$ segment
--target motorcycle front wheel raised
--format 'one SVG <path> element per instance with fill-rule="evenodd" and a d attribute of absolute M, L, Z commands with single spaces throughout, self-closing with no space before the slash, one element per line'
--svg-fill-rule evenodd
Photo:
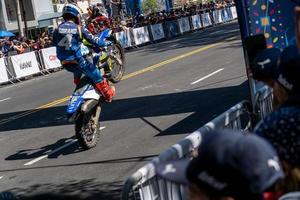
<path fill-rule="evenodd" d="M 92 148 L 96 146 L 100 138 L 100 125 L 99 118 L 101 110 L 101 105 L 97 105 L 90 113 L 86 114 L 82 113 L 80 114 L 75 122 L 75 131 L 76 137 L 78 140 L 79 145 L 84 149 L 87 150 Z"/>

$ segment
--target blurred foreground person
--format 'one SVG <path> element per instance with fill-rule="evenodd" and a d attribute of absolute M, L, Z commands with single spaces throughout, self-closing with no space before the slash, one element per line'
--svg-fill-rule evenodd
<path fill-rule="evenodd" d="M 276 182 L 284 176 L 275 151 L 270 144 L 260 137 L 253 135 L 244 135 L 240 132 L 226 131 L 222 131 L 214 131 L 208 134 L 203 135 L 202 142 L 199 148 L 199 156 L 192 160 L 181 160 L 164 163 L 157 166 L 157 174 L 167 180 L 180 184 L 187 185 L 189 200 L 252 200 L 275 199 L 273 195 L 267 194 L 268 198 L 264 198 L 265 191 L 272 191 Z"/>

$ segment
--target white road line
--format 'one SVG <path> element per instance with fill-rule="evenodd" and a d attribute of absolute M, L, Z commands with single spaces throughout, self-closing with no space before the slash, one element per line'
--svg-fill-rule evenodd
<path fill-rule="evenodd" d="M 1 100 L 0 101 L 1 102 L 2 102 L 12 99 L 9 97 Z"/>
<path fill-rule="evenodd" d="M 0 176 L 0 179 L 4 178 L 2 177 L 4 176 Z"/>
<path fill-rule="evenodd" d="M 196 81 L 192 82 L 191 85 L 193 85 L 198 83 L 216 74 L 224 70 L 224 68 L 222 68 L 216 71 L 201 78 Z"/>
<path fill-rule="evenodd" d="M 49 154 L 41 156 L 32 160 L 31 161 L 24 164 L 24 166 L 28 166 L 40 161 L 44 159 L 49 157 L 50 155 L 54 154 L 59 151 L 63 149 L 68 147 L 69 146 L 75 143 L 76 141 L 77 143 L 77 139 L 72 139 L 68 140 L 65 142 L 69 142 L 60 147 L 50 152 L 49 153 Z M 102 130 L 106 128 L 107 127 L 100 127 L 100 130 Z"/>

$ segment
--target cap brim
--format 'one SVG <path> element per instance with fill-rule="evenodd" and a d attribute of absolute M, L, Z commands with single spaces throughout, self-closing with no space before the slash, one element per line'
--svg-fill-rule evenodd
<path fill-rule="evenodd" d="M 158 176 L 172 182 L 179 184 L 187 185 L 189 183 L 186 174 L 186 170 L 190 162 L 190 160 L 188 159 L 184 159 L 186 160 L 183 160 L 168 162 L 160 164 L 156 167 L 156 172 Z"/>

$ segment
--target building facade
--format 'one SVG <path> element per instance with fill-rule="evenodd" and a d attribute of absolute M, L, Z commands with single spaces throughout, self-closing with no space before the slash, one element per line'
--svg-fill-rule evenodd
<path fill-rule="evenodd" d="M 31 33 L 32 29 L 33 30 L 39 29 L 55 25 L 54 24 L 52 19 L 58 18 L 61 14 L 57 12 L 54 12 L 52 0 L 20 0 L 20 2 L 23 2 L 23 6 L 21 10 L 22 16 L 22 26 L 24 29 L 24 22 L 23 18 L 25 13 L 28 31 Z M 16 0 L 0 0 L 0 29 L 2 29 L 17 33 L 18 31 L 17 13 L 16 4 Z"/>

